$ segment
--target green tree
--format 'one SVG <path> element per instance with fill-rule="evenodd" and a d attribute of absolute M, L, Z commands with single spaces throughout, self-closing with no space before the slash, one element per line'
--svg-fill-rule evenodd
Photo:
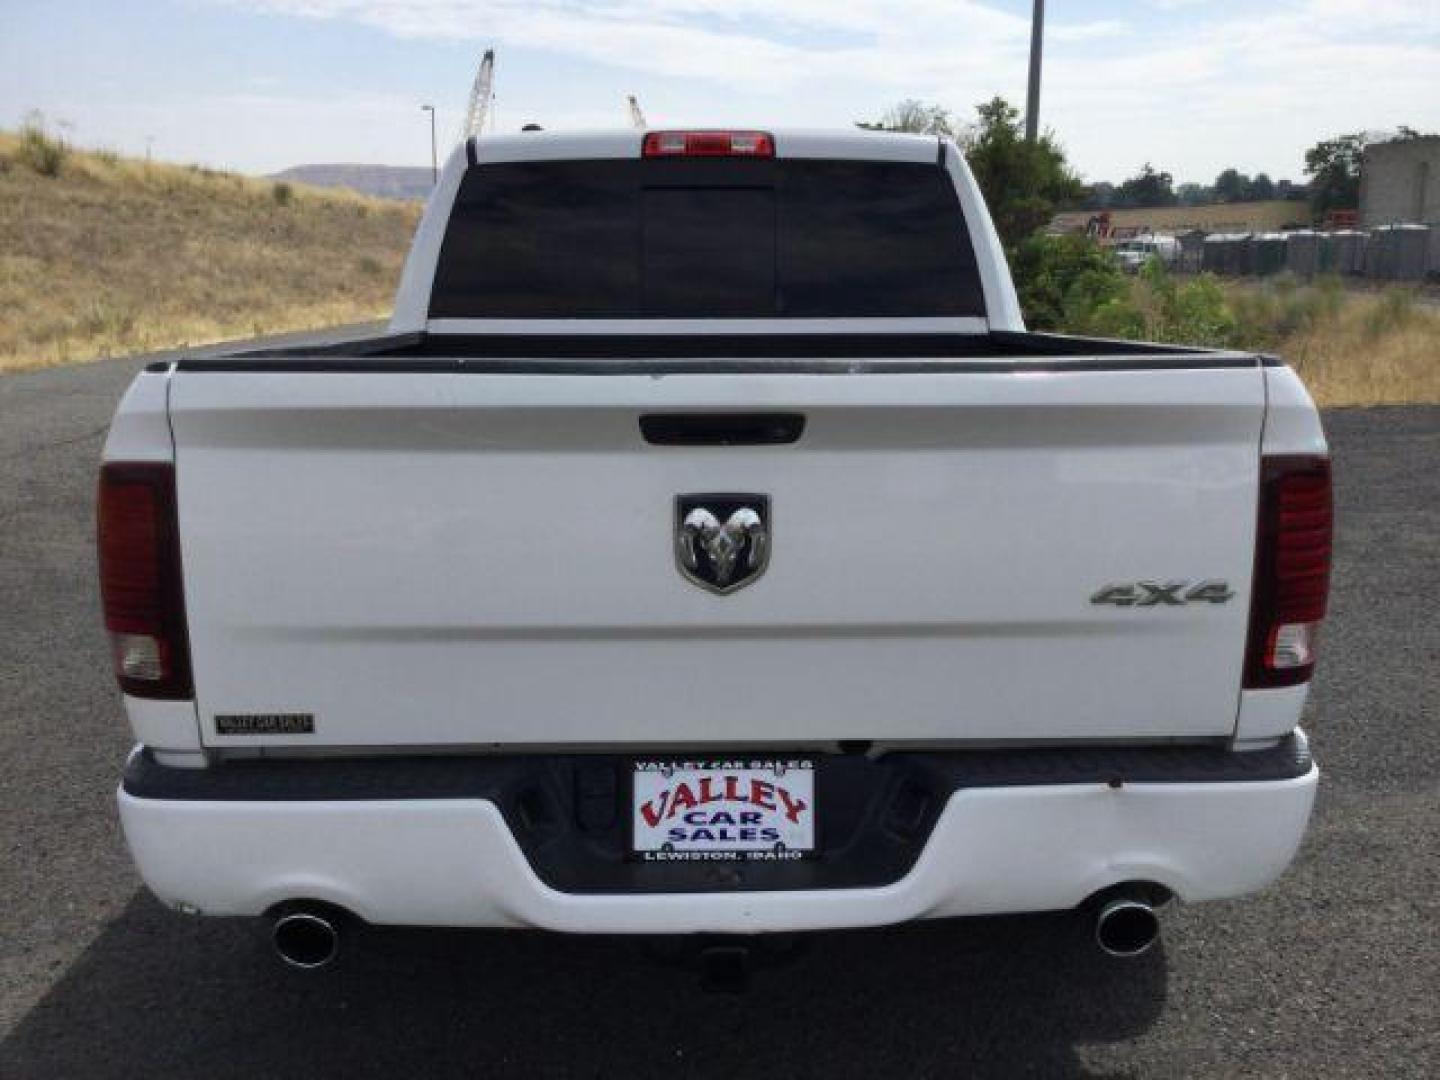
<path fill-rule="evenodd" d="M 977 107 L 978 120 L 965 154 L 987 203 L 1002 241 L 1008 252 L 1049 223 L 1058 207 L 1080 200 L 1085 190 L 1078 176 L 1069 168 L 1063 151 L 1049 133 L 1032 143 L 1025 140 L 1019 110 L 999 96 Z"/>
<path fill-rule="evenodd" d="M 1102 324 L 1116 336 L 1137 336 L 1115 332 L 1114 323 L 1133 321 L 1126 305 L 1129 283 L 1109 253 L 1089 238 L 1076 235 L 1057 236 L 1038 234 L 1022 239 L 1010 256 L 1020 303 L 1028 326 L 1038 330 L 1090 331 Z"/>
<path fill-rule="evenodd" d="M 1276 198 L 1276 188 L 1274 183 L 1266 173 L 1260 172 L 1249 183 L 1246 188 L 1246 198 L 1252 201 L 1268 201 Z"/>
<path fill-rule="evenodd" d="M 1305 173 L 1312 178 L 1309 186 L 1312 212 L 1319 216 L 1336 209 L 1353 209 L 1358 208 L 1361 165 L 1367 137 L 1362 131 L 1319 142 L 1305 153 Z"/>
<path fill-rule="evenodd" d="M 1120 206 L 1149 208 L 1174 205 L 1178 200 L 1174 191 L 1172 174 L 1156 170 L 1146 161 L 1139 173 L 1123 182 L 1118 190 L 1116 204 Z"/>
<path fill-rule="evenodd" d="M 1213 186 L 1216 202 L 1229 203 L 1244 201 L 1250 181 L 1248 177 L 1234 168 L 1227 168 L 1218 175 Z"/>
<path fill-rule="evenodd" d="M 879 121 L 870 122 L 857 121 L 856 126 L 866 130 L 905 132 L 932 135 L 954 139 L 960 137 L 959 128 L 952 114 L 939 105 L 925 103 L 915 99 L 905 99 L 888 108 Z"/>
<path fill-rule="evenodd" d="M 1227 306 L 1225 294 L 1213 274 L 1204 274 L 1182 281 L 1173 276 L 1158 260 L 1152 260 L 1141 271 L 1129 304 L 1141 314 L 1140 334 L 1127 333 L 1127 327 L 1117 326 L 1117 336 L 1138 337 L 1153 341 L 1216 347 L 1232 345 L 1237 331 L 1236 318 Z"/>
<path fill-rule="evenodd" d="M 1103 181 L 1098 181 L 1088 186 L 1082 197 L 1081 208 L 1089 210 L 1105 209 L 1114 205 L 1117 191 L 1116 185 Z"/>

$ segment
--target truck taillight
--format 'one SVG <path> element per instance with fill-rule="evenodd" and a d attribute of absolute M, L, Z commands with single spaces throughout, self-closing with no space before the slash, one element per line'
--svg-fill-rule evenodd
<path fill-rule="evenodd" d="M 754 131 L 711 130 L 693 131 L 657 131 L 646 133 L 641 149 L 643 157 L 736 157 L 769 158 L 774 157 L 774 142 L 770 133 Z"/>
<path fill-rule="evenodd" d="M 1331 564 L 1333 515 L 1330 461 L 1325 456 L 1271 456 L 1262 458 L 1256 561 L 1244 686 L 1249 689 L 1289 686 L 1307 681 L 1313 672 L 1319 627 L 1326 612 Z"/>
<path fill-rule="evenodd" d="M 98 552 L 104 621 L 109 633 L 116 676 L 124 693 L 146 698 L 183 699 L 193 696 L 182 590 L 174 466 L 168 463 L 112 463 L 102 465 L 98 499 Z"/>

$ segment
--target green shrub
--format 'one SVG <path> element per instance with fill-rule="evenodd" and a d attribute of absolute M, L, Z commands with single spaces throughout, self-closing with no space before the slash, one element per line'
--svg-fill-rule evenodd
<path fill-rule="evenodd" d="M 375 258 L 366 254 L 359 259 L 359 268 L 362 273 L 371 276 L 377 276 L 382 272 L 383 268 L 381 263 Z"/>
<path fill-rule="evenodd" d="M 1206 273 L 1183 281 L 1170 274 L 1158 260 L 1151 260 L 1134 279 L 1125 275 L 1107 252 L 1087 237 L 1038 235 L 1020 243 L 1013 258 L 1013 270 L 1025 320 L 1032 329 L 1105 337 L 1224 347 L 1237 342 L 1237 319 L 1218 280 Z M 1306 301 L 1318 307 L 1323 301 Z"/>
<path fill-rule="evenodd" d="M 38 118 L 32 118 L 21 129 L 20 142 L 15 152 L 16 160 L 25 165 L 41 176 L 52 177 L 58 176 L 68 152 L 61 142 L 48 136 Z"/>
<path fill-rule="evenodd" d="M 1133 301 L 1145 314 L 1144 337 L 1150 340 L 1177 344 L 1225 347 L 1234 344 L 1237 334 L 1237 320 L 1219 283 L 1213 275 L 1203 274 L 1182 281 L 1177 279 L 1157 260 L 1153 260 L 1141 270 Z"/>
<path fill-rule="evenodd" d="M 271 193 L 275 203 L 280 206 L 285 206 L 290 203 L 293 197 L 293 188 L 289 183 L 281 181 L 276 183 L 272 186 Z"/>
<path fill-rule="evenodd" d="M 1052 236 L 1040 234 L 1025 239 L 1016 247 L 1011 261 L 1018 297 L 1028 326 L 1037 330 L 1063 330 L 1080 333 L 1087 332 L 1100 312 L 1125 299 L 1129 283 L 1109 254 L 1088 238 L 1077 236 Z"/>

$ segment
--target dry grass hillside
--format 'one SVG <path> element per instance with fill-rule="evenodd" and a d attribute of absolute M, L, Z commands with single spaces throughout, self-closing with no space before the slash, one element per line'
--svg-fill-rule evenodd
<path fill-rule="evenodd" d="M 376 318 L 386 315 L 420 209 L 419 205 L 249 178 L 195 167 L 154 164 L 93 152 L 68 152 L 35 130 L 18 135 L 0 132 L 0 371 Z"/>

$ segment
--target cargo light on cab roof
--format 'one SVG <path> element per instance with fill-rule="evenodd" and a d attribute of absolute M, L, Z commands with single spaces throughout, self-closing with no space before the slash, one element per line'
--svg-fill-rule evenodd
<path fill-rule="evenodd" d="M 682 131 L 656 131 L 645 134 L 642 146 L 642 157 L 731 157 L 774 158 L 774 139 L 769 133 L 760 131 L 706 130 Z"/>

